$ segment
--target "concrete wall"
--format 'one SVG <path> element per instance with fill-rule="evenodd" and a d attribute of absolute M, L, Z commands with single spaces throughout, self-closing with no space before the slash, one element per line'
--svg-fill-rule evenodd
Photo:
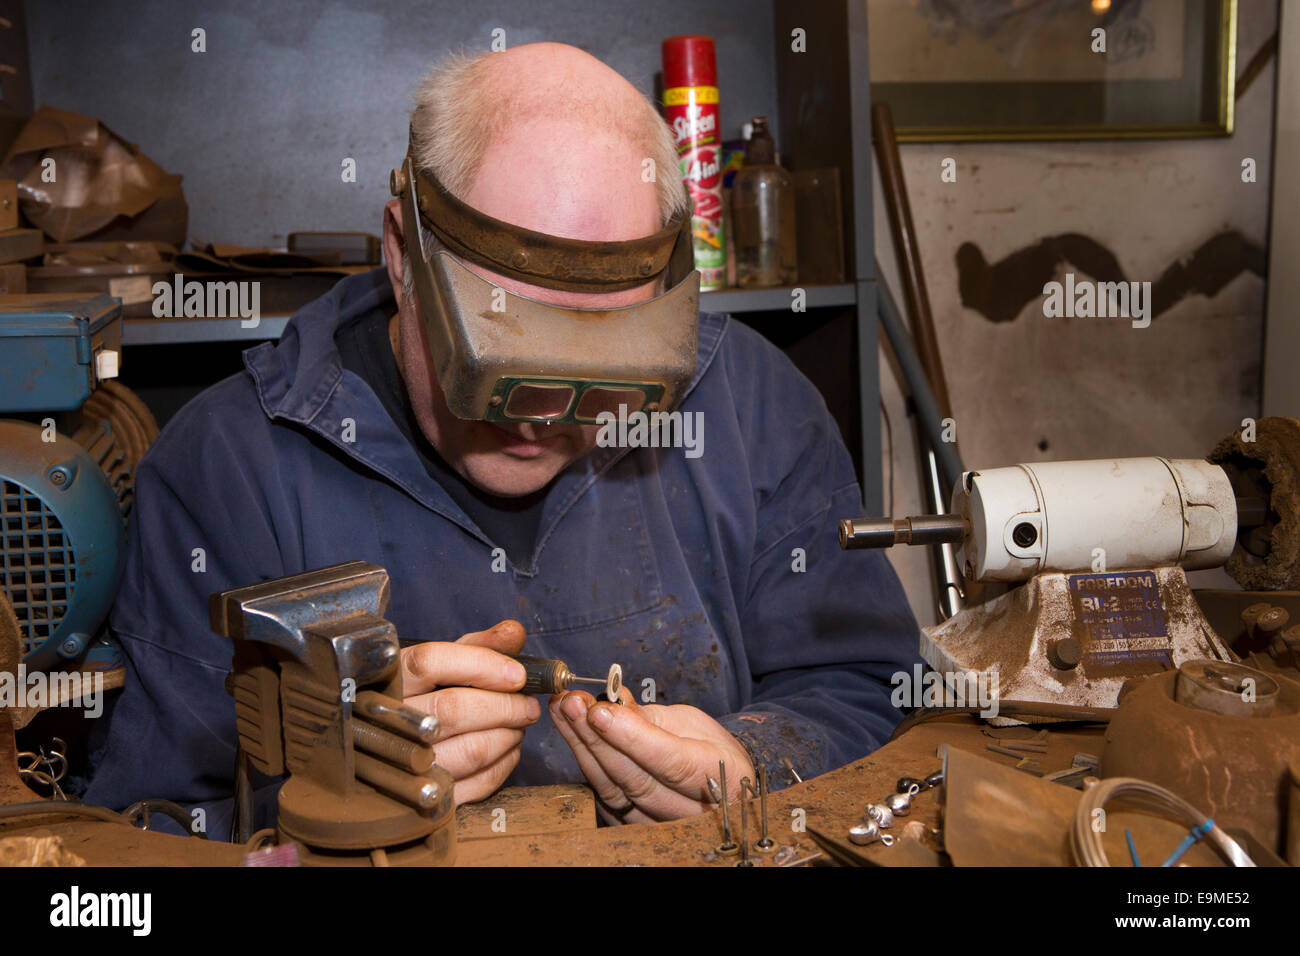
<path fill-rule="evenodd" d="M 1172 262 L 1189 256 L 1214 235 L 1234 229 L 1256 245 L 1268 244 L 1275 62 L 1270 64 L 1237 102 L 1235 132 L 1224 138 L 1131 141 L 913 144 L 900 147 L 965 465 L 969 468 L 1001 466 L 1019 462 L 1150 455 L 1201 458 L 1247 416 L 1259 415 L 1265 282 L 1251 273 L 1236 276 L 1214 297 L 1192 294 L 1139 330 L 1124 320 L 1045 318 L 1040 297 L 1027 304 L 1012 321 L 994 322 L 962 304 L 958 289 L 957 248 L 974 241 L 990 263 L 1054 234 L 1085 233 L 1109 248 L 1130 280 L 1155 280 Z M 882 390 L 893 426 L 893 485 L 896 514 L 921 512 L 912 432 L 893 374 L 882 355 Z M 1271 0 L 1239 0 L 1237 73 L 1277 28 L 1277 4 Z M 920 549 L 893 550 L 892 558 L 924 623 L 934 618 L 928 563 Z M 876 184 L 876 240 L 886 279 L 902 300 L 883 199 Z M 957 161 L 957 182 L 940 181 L 941 161 L 948 156 Z M 1257 182 L 1242 183 L 1242 158 L 1256 159 Z M 1217 571 L 1194 577 L 1198 586 L 1230 580 Z"/>

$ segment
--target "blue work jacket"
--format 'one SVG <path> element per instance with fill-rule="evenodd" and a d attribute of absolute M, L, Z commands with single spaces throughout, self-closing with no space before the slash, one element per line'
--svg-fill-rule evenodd
<path fill-rule="evenodd" d="M 379 269 L 347 278 L 294 316 L 280 340 L 244 352 L 245 370 L 204 391 L 169 422 L 138 468 L 126 570 L 110 621 L 127 661 L 126 687 L 111 708 L 86 800 L 116 808 L 150 796 L 198 806 L 232 796 L 236 738 L 233 701 L 224 688 L 232 643 L 209 630 L 209 594 L 359 558 L 387 569 L 391 582 L 390 619 L 404 643 L 452 640 L 510 617 L 525 625 L 527 654 L 563 659 L 575 673 L 601 675 L 616 661 L 637 699 L 696 705 L 719 720 L 768 770 L 773 789 L 792 783 L 785 760 L 806 780 L 881 747 L 901 716 L 890 701 L 889 677 L 918 663 L 918 628 L 895 573 L 881 552 L 844 553 L 837 545 L 837 520 L 861 514 L 860 492 L 849 455 L 819 392 L 774 345 L 744 325 L 718 314 L 701 313 L 697 368 L 680 410 L 703 413 L 703 454 L 689 458 L 684 448 L 597 448 L 559 474 L 545 500 L 536 542 L 528 563 L 493 572 L 494 545 L 430 474 L 369 385 L 341 364 L 334 333 L 377 307 L 396 311 L 387 274 Z M 546 712 L 527 732 L 511 785 L 581 781 L 578 765 Z"/>

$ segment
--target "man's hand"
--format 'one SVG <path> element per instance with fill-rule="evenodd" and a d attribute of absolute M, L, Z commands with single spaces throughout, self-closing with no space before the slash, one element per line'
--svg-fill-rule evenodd
<path fill-rule="evenodd" d="M 714 804 L 708 793 L 707 778 L 718 778 L 719 760 L 726 760 L 729 800 L 737 796 L 742 775 L 753 779 L 755 771 L 744 748 L 727 730 L 698 708 L 686 705 L 635 705 L 630 690 L 622 690 L 624 705 L 597 703 L 591 694 L 577 690 L 551 697 L 549 712 L 560 732 L 574 752 L 580 767 L 597 794 L 602 817 L 609 823 L 635 823 L 672 819 L 701 813 Z"/>
<path fill-rule="evenodd" d="M 503 655 L 520 653 L 526 638 L 521 623 L 508 619 L 485 631 L 466 634 L 455 642 L 428 642 L 401 649 L 405 702 L 437 718 L 441 728 L 435 745 L 438 764 L 456 779 L 454 798 L 457 805 L 484 799 L 501 786 L 520 760 L 524 729 L 538 720 L 542 709 L 536 697 L 517 693 L 526 682 L 523 665 Z"/>

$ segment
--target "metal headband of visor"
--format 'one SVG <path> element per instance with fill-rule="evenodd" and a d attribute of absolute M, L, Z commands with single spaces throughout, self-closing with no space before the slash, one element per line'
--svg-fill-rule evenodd
<path fill-rule="evenodd" d="M 494 219 L 457 200 L 427 173 L 417 172 L 409 153 L 400 170 L 394 170 L 389 187 L 401 200 L 407 252 L 439 382 L 451 412 L 464 419 L 593 424 L 602 412 L 669 410 L 676 405 L 695 371 L 700 279 L 694 269 L 689 213 L 650 237 L 622 242 L 593 242 L 545 235 Z M 643 285 L 666 274 L 668 290 L 644 303 L 612 309 L 570 309 L 511 293 L 473 271 L 461 258 L 497 273 L 540 287 L 577 292 L 615 292 Z M 434 238 L 432 256 L 425 251 L 426 230 Z"/>

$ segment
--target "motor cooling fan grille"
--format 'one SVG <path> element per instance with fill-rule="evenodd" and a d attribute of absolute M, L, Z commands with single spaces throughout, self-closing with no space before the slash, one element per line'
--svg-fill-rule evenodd
<path fill-rule="evenodd" d="M 65 616 L 76 584 L 76 561 L 73 547 L 57 517 L 38 496 L 16 482 L 3 480 L 0 501 L 0 585 L 13 607 L 21 628 L 24 655 L 42 645 L 53 633 Z"/>

